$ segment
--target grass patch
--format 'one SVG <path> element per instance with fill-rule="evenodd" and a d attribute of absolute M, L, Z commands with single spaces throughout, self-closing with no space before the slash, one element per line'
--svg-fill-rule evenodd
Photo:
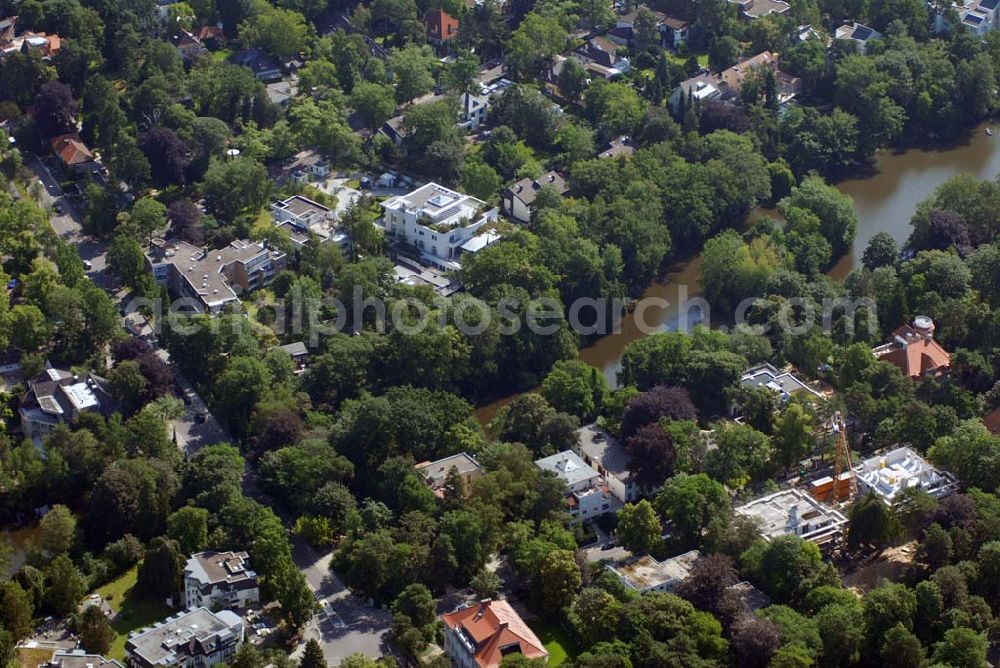
<path fill-rule="evenodd" d="M 548 666 L 559 666 L 569 660 L 575 660 L 580 651 L 573 640 L 560 626 L 543 621 L 538 616 L 530 621 L 530 626 L 549 653 Z"/>
<path fill-rule="evenodd" d="M 681 56 L 671 52 L 668 52 L 669 61 L 683 66 L 686 64 L 692 54 Z M 708 67 L 709 58 L 707 53 L 697 54 L 697 61 L 700 67 Z"/>
<path fill-rule="evenodd" d="M 360 188 L 360 180 L 355 178 L 356 179 L 350 179 L 344 184 L 348 188 L 355 189 L 355 190 Z"/>
<path fill-rule="evenodd" d="M 125 655 L 125 645 L 129 633 L 152 624 L 169 616 L 172 611 L 162 600 L 145 598 L 136 593 L 137 567 L 134 567 L 117 579 L 100 588 L 95 592 L 101 595 L 118 614 L 112 623 L 112 628 L 116 634 L 106 657 L 121 660 Z"/>
<path fill-rule="evenodd" d="M 53 656 L 54 650 L 50 648 L 46 649 L 40 648 L 19 648 L 17 651 L 17 665 L 21 668 L 36 668 L 41 665 L 48 663 Z"/>

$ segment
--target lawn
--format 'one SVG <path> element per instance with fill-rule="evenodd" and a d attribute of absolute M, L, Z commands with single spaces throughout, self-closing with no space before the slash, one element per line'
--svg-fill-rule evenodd
<path fill-rule="evenodd" d="M 669 60 L 682 66 L 686 64 L 691 54 L 683 56 L 668 52 L 668 56 Z M 697 59 L 699 66 L 703 68 L 708 66 L 708 53 L 703 54 L 698 54 Z"/>
<path fill-rule="evenodd" d="M 538 616 L 530 622 L 531 628 L 542 642 L 549 655 L 547 666 L 559 666 L 568 660 L 575 660 L 579 651 L 572 638 L 558 625 L 542 621 Z"/>
<path fill-rule="evenodd" d="M 125 655 L 124 649 L 129 633 L 152 624 L 169 616 L 172 611 L 161 600 L 145 598 L 135 593 L 135 587 L 137 575 L 137 568 L 133 568 L 117 579 L 100 588 L 95 592 L 101 595 L 118 614 L 112 623 L 112 627 L 116 635 L 107 654 L 108 658 L 123 660 Z"/>

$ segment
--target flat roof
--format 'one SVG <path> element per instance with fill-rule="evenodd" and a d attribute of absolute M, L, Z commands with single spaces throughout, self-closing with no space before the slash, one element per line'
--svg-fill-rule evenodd
<path fill-rule="evenodd" d="M 885 453 L 868 458 L 855 467 L 854 471 L 859 484 L 868 490 L 872 491 L 891 503 L 907 488 L 918 487 L 937 497 L 946 496 L 957 489 L 957 480 L 951 473 L 939 470 L 909 447 L 900 447 Z"/>
<path fill-rule="evenodd" d="M 743 387 L 763 387 L 785 396 L 790 396 L 800 393 L 806 393 L 822 399 L 822 395 L 790 372 L 782 372 L 768 362 L 752 367 L 742 374 L 741 383 Z"/>
<path fill-rule="evenodd" d="M 649 555 L 643 555 L 613 564 L 609 564 L 608 568 L 618 575 L 623 581 L 634 589 L 641 592 L 657 588 L 667 584 L 670 589 L 688 576 L 692 567 L 703 557 L 699 550 L 693 550 L 660 562 Z"/>
<path fill-rule="evenodd" d="M 735 509 L 736 513 L 753 519 L 758 523 L 762 536 L 767 539 L 788 535 L 796 535 L 808 540 L 823 542 L 839 532 L 840 528 L 847 523 L 847 519 L 842 513 L 823 504 L 799 489 L 790 489 L 777 492 L 757 499 Z"/>
<path fill-rule="evenodd" d="M 290 212 L 299 217 L 306 215 L 317 213 L 323 214 L 331 212 L 331 209 L 308 198 L 298 195 L 294 195 L 286 199 L 275 203 L 275 206 L 282 209 Z"/>
<path fill-rule="evenodd" d="M 606 472 L 622 482 L 627 481 L 631 475 L 629 467 L 631 458 L 619 441 L 599 428 L 594 423 L 577 429 L 578 442 L 577 446 L 581 453 Z"/>
<path fill-rule="evenodd" d="M 174 615 L 151 628 L 133 633 L 125 644 L 127 652 L 133 653 L 149 665 L 163 664 L 168 665 L 178 662 L 180 657 L 192 655 L 193 644 L 203 642 L 222 641 L 242 633 L 242 623 L 239 617 L 233 613 L 225 610 L 213 614 L 208 608 L 202 607 Z"/>

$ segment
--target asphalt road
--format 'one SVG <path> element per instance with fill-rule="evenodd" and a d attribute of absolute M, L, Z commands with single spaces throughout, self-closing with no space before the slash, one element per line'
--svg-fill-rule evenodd
<path fill-rule="evenodd" d="M 96 285 L 108 289 L 112 283 L 106 269 L 106 243 L 92 238 L 84 234 L 82 228 L 83 218 L 63 192 L 58 183 L 38 156 L 31 156 L 26 161 L 27 166 L 32 170 L 41 185 L 40 203 L 50 212 L 50 224 L 58 236 L 76 247 L 82 260 L 90 263 L 91 267 L 86 273 Z M 63 213 L 56 213 L 56 207 L 60 207 Z"/>
<path fill-rule="evenodd" d="M 307 625 L 303 632 L 303 640 L 293 653 L 293 658 L 300 658 L 306 641 L 316 639 L 323 649 L 326 661 L 331 665 L 336 665 L 343 659 L 352 654 L 359 653 L 375 658 L 391 653 L 388 643 L 388 633 L 391 622 L 391 613 L 369 605 L 352 594 L 329 569 L 332 553 L 321 554 L 299 538 L 293 538 L 293 559 L 305 576 L 310 588 L 314 591 L 320 610 Z"/>

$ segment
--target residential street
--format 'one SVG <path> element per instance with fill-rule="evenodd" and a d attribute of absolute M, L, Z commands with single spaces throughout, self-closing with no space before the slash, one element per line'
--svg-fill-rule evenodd
<path fill-rule="evenodd" d="M 355 653 L 361 653 L 371 657 L 379 657 L 390 652 L 388 645 L 388 633 L 391 622 L 391 613 L 367 604 L 350 593 L 340 580 L 328 570 L 333 553 L 320 554 L 303 540 L 293 537 L 293 559 L 305 576 L 309 585 L 314 591 L 320 609 L 303 631 L 303 642 L 291 656 L 296 659 L 301 656 L 305 641 L 315 638 L 322 646 L 326 661 L 331 665 L 336 665 L 344 658 Z"/>
<path fill-rule="evenodd" d="M 55 232 L 63 239 L 76 247 L 82 260 L 91 263 L 91 268 L 86 272 L 94 283 L 107 289 L 111 283 L 110 278 L 105 271 L 106 267 L 106 254 L 107 244 L 84 235 L 82 231 L 82 216 L 64 194 L 58 183 L 38 156 L 33 155 L 26 158 L 25 163 L 33 172 L 41 183 L 41 205 L 51 212 L 50 223 Z M 57 206 L 62 207 L 62 214 L 55 211 Z"/>

